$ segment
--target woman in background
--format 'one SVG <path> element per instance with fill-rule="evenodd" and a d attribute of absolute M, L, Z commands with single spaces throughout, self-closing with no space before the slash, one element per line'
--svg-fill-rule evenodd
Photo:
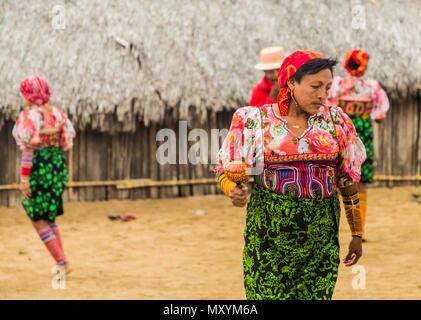
<path fill-rule="evenodd" d="M 373 132 L 372 121 L 382 122 L 389 108 L 389 101 L 387 95 L 376 80 L 363 77 L 366 71 L 369 58 L 368 54 L 362 50 L 350 50 L 346 57 L 344 67 L 350 75 L 344 78 L 336 77 L 333 79 L 332 86 L 330 90 L 327 105 L 333 105 L 340 106 L 345 113 L 350 117 L 354 125 L 359 138 L 361 139 L 366 149 L 367 157 L 361 168 L 361 179 L 359 185 L 360 203 L 363 231 L 365 227 L 367 201 L 366 184 L 372 183 L 373 179 L 373 163 L 374 159 L 373 144 Z M 364 237 L 362 241 L 367 241 Z"/>
<path fill-rule="evenodd" d="M 50 91 L 47 81 L 39 76 L 34 75 L 26 77 L 21 84 L 21 91 L 26 107 L 20 114 L 13 129 L 13 135 L 22 153 L 21 164 L 21 174 L 20 189 L 23 195 L 22 204 L 35 229 L 48 250 L 55 260 L 57 265 L 64 268 L 67 274 L 72 270 L 65 256 L 58 225 L 55 221 L 56 217 L 63 214 L 62 194 L 68 178 L 67 164 L 64 151 L 72 148 L 75 131 L 69 119 L 59 108 L 49 105 Z"/>

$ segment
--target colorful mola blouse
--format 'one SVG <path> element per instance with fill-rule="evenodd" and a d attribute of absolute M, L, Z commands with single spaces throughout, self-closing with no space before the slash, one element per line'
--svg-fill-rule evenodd
<path fill-rule="evenodd" d="M 359 181 L 360 177 L 360 168 L 366 157 L 364 145 L 358 137 L 352 122 L 341 108 L 324 106 L 308 119 L 308 128 L 298 137 L 289 130 L 286 120 L 278 116 L 274 113 L 272 105 L 267 104 L 259 108 L 253 107 L 244 107 L 237 110 L 233 116 L 230 129 L 217 156 L 218 164 L 215 171 L 227 168 L 230 164 L 241 162 L 246 164 L 248 168 L 255 168 L 255 182 L 280 194 L 291 195 L 301 198 L 326 198 L 332 196 L 337 186 L 344 187 Z"/>
<path fill-rule="evenodd" d="M 73 140 L 76 134 L 71 122 L 61 109 L 54 107 L 49 107 L 45 108 L 37 107 L 23 110 L 20 114 L 13 129 L 12 133 L 18 145 L 21 150 L 28 148 L 37 149 L 41 149 L 52 146 L 60 147 L 62 150 L 67 150 L 73 147 Z M 60 128 L 60 132 L 56 134 L 44 135 L 40 135 L 40 129 Z"/>
<path fill-rule="evenodd" d="M 375 120 L 379 120 L 384 118 L 390 106 L 386 92 L 384 91 L 376 80 L 360 77 L 349 76 L 344 78 L 338 77 L 334 77 L 326 104 L 339 106 L 349 115 L 358 118 Z"/>

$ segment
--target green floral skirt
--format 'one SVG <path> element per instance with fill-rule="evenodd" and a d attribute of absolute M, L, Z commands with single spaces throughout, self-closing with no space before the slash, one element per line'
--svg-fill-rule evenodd
<path fill-rule="evenodd" d="M 23 199 L 22 203 L 26 212 L 32 221 L 45 220 L 55 222 L 55 217 L 63 214 L 63 209 L 62 194 L 68 179 L 67 162 L 63 151 L 57 147 L 49 147 L 44 149 L 34 151 L 33 163 L 29 179 L 31 192 L 31 196 L 29 200 Z"/>
<path fill-rule="evenodd" d="M 351 121 L 352 120 L 356 130 L 358 136 L 361 140 L 365 146 L 366 150 L 367 157 L 361 168 L 361 182 L 368 183 L 372 183 L 373 179 L 373 161 L 374 157 L 373 146 L 373 132 L 372 121 L 369 119 L 365 119 L 357 118 L 350 114 Z"/>
<path fill-rule="evenodd" d="M 340 205 L 337 192 L 332 197 L 325 199 L 296 198 L 275 193 L 261 186 L 256 185 L 250 197 L 247 207 L 246 227 L 244 232 L 245 244 L 243 255 L 244 284 L 247 299 L 252 300 L 268 299 L 273 300 L 300 299 L 331 299 L 337 278 L 339 259 L 339 250 L 338 229 L 340 214 Z"/>

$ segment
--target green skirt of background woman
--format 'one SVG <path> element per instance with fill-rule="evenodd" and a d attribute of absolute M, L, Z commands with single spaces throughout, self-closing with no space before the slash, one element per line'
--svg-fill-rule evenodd
<path fill-rule="evenodd" d="M 62 194 L 68 179 L 67 163 L 64 152 L 59 147 L 49 147 L 43 149 L 34 151 L 33 162 L 30 176 L 29 177 L 31 196 L 28 200 L 23 198 L 22 204 L 27 214 L 32 221 L 44 220 L 54 222 L 56 217 L 63 214 L 63 209 Z"/>
<path fill-rule="evenodd" d="M 372 122 L 370 119 L 366 119 L 358 118 L 352 115 L 349 115 L 354 125 L 359 138 L 360 138 L 366 149 L 367 157 L 361 168 L 361 177 L 360 182 L 367 183 L 372 183 L 373 179 L 373 162 L 374 158 L 373 145 L 373 131 Z"/>

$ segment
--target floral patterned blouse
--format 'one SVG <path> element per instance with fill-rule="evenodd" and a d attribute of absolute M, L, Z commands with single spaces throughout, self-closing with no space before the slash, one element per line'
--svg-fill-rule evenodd
<path fill-rule="evenodd" d="M 258 168 L 257 162 L 263 163 L 262 170 L 255 175 L 255 182 L 278 193 L 305 198 L 326 198 L 332 196 L 337 186 L 344 187 L 359 181 L 360 177 L 360 168 L 366 157 L 366 152 L 364 146 L 358 137 L 351 119 L 345 114 L 341 108 L 322 106 L 317 113 L 309 117 L 307 129 L 299 138 L 288 129 L 286 120 L 276 115 L 273 110 L 273 105 L 268 104 L 261 107 L 244 107 L 237 110 L 233 116 L 230 129 L 217 156 L 217 165 L 215 172 L 228 167 L 231 163 L 240 161 L 246 164 L 248 168 Z"/>
<path fill-rule="evenodd" d="M 349 115 L 364 119 L 379 120 L 384 118 L 389 108 L 389 101 L 387 95 L 376 80 L 359 77 L 349 76 L 344 78 L 338 77 L 334 77 L 331 88 L 329 93 L 329 97 L 326 103 L 328 105 L 336 105 L 342 107 L 345 112 Z"/>
<path fill-rule="evenodd" d="M 26 109 L 21 112 L 14 126 L 12 133 L 20 149 L 22 150 L 26 148 L 39 149 L 51 146 L 61 147 L 64 151 L 73 147 L 73 140 L 76 134 L 71 122 L 63 112 L 63 111 L 56 107 L 49 107 L 45 108 L 35 107 L 30 109 Z M 60 132 L 56 134 L 44 135 L 40 135 L 40 130 L 49 128 L 61 128 Z"/>

